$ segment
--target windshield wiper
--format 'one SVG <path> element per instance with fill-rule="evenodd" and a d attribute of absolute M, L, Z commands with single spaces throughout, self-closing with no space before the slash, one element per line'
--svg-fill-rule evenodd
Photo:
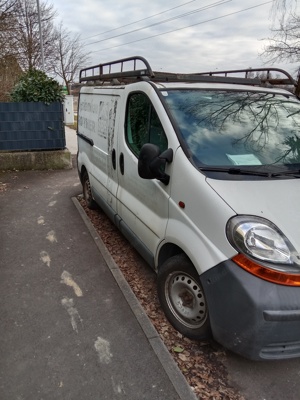
<path fill-rule="evenodd" d="M 266 172 L 259 171 L 255 170 L 250 170 L 233 167 L 226 168 L 222 167 L 200 167 L 198 168 L 202 171 L 209 172 L 222 172 L 234 175 L 250 175 L 254 176 L 271 177 L 273 176 L 273 174 Z"/>
<path fill-rule="evenodd" d="M 284 171 L 275 172 L 269 173 L 271 172 L 266 172 L 254 170 L 250 170 L 233 167 L 200 167 L 198 168 L 202 171 L 211 172 L 221 172 L 230 174 L 235 175 L 246 175 L 259 176 L 271 178 L 283 176 L 293 176 L 299 179 L 300 175 L 300 169 Z"/>
<path fill-rule="evenodd" d="M 295 170 L 282 171 L 276 172 L 271 174 L 271 177 L 286 176 L 294 175 L 296 177 L 300 177 L 299 174 L 300 176 L 300 171 L 299 169 L 295 169 Z"/>

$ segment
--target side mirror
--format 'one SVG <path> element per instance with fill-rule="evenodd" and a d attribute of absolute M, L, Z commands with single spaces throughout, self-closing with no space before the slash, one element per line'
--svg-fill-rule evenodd
<path fill-rule="evenodd" d="M 170 179 L 169 175 L 164 172 L 166 163 L 171 163 L 173 160 L 173 149 L 168 149 L 161 153 L 158 146 L 150 143 L 147 143 L 142 146 L 139 157 L 138 164 L 138 173 L 141 178 L 146 179 L 158 179 L 166 185 L 168 185 Z"/>

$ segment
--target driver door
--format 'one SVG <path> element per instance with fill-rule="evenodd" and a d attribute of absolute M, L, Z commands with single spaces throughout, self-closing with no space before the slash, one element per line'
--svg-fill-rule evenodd
<path fill-rule="evenodd" d="M 153 264 L 154 257 L 159 243 L 164 239 L 168 218 L 169 187 L 157 180 L 150 180 L 142 179 L 138 174 L 138 158 L 141 147 L 146 143 L 153 143 L 159 146 L 162 152 L 168 148 L 168 140 L 158 115 L 149 97 L 145 94 L 141 92 L 136 92 L 129 95 L 127 102 L 125 122 L 123 135 L 118 136 L 120 140 L 119 147 L 119 155 L 120 169 L 117 202 L 118 213 L 121 219 L 121 229 L 127 237 L 125 230 L 130 231 L 130 239 L 137 243 L 132 243 L 136 248 L 140 246 L 144 257 L 150 264 Z M 155 92 L 153 95 L 157 96 Z"/>

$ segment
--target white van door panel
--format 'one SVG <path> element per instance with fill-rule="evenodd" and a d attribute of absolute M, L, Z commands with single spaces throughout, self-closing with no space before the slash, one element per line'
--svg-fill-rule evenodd
<path fill-rule="evenodd" d="M 97 194 L 104 198 L 106 197 L 106 193 L 107 191 L 106 187 L 107 175 L 107 170 L 108 154 L 100 149 L 94 145 L 92 155 L 92 161 L 89 173 L 90 182 L 93 189 L 96 190 Z"/>
<path fill-rule="evenodd" d="M 151 99 L 151 95 L 147 96 L 143 93 L 134 93 L 128 96 L 128 102 L 136 95 L 144 96 L 145 103 L 142 104 L 144 111 L 142 111 L 143 116 L 140 122 L 145 126 L 140 126 L 137 131 L 135 120 L 139 118 L 136 110 L 131 113 L 131 122 L 129 116 L 131 107 L 127 104 L 127 116 L 124 122 L 124 127 L 119 135 L 119 175 L 118 199 L 117 212 L 126 225 L 154 256 L 161 240 L 164 238 L 168 219 L 168 204 L 170 187 L 157 180 L 150 180 L 142 179 L 138 174 L 138 156 L 140 148 L 144 143 L 151 142 L 154 136 L 147 136 L 148 132 L 147 130 L 151 124 L 146 122 L 147 118 L 151 114 L 150 120 L 153 121 L 153 131 L 157 140 L 164 136 L 164 142 L 162 146 L 168 147 L 167 139 L 159 117 L 159 112 L 155 111 Z M 143 143 L 135 138 L 136 133 L 143 134 Z M 153 97 L 157 100 L 157 95 L 153 92 Z"/>
<path fill-rule="evenodd" d="M 137 171 L 137 160 L 133 160 L 127 153 L 124 157 L 124 174 L 119 177 L 118 201 L 118 213 L 129 228 L 146 246 L 154 255 L 159 243 L 165 235 L 168 215 L 168 200 L 169 196 L 166 190 L 160 182 L 152 180 L 145 180 L 139 177 Z"/>
<path fill-rule="evenodd" d="M 82 93 L 80 101 L 80 110 L 78 124 L 79 133 L 88 137 L 93 141 L 91 160 L 88 171 L 93 192 L 103 201 L 109 203 L 116 211 L 116 197 L 118 181 L 116 164 L 113 164 L 113 155 L 116 151 L 117 141 L 115 140 L 116 124 L 116 116 L 118 108 L 119 96 L 110 94 L 98 93 L 98 89 L 94 88 L 93 92 L 89 93 Z"/>

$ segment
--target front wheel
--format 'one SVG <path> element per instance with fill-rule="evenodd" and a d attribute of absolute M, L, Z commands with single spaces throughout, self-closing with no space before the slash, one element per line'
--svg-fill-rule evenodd
<path fill-rule="evenodd" d="M 86 204 L 88 208 L 93 210 L 97 208 L 97 204 L 94 200 L 92 196 L 91 187 L 88 174 L 89 173 L 85 172 L 84 173 L 82 180 L 83 192 L 83 196 L 85 200 Z"/>
<path fill-rule="evenodd" d="M 208 309 L 204 293 L 196 271 L 194 267 L 188 258 L 183 253 L 172 257 L 165 262 L 161 267 L 158 273 L 158 296 L 162 307 L 167 318 L 174 328 L 187 337 L 194 340 L 200 340 L 209 339 L 211 335 L 210 325 L 208 313 Z"/>

